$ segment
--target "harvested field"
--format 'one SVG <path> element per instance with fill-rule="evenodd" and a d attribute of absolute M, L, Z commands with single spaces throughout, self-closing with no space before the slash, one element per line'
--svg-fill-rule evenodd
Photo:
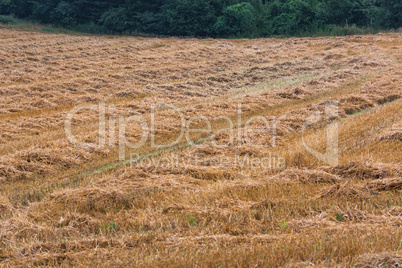
<path fill-rule="evenodd" d="M 402 151 L 401 135 L 402 109 L 402 33 L 342 37 L 238 40 L 157 38 L 46 34 L 0 27 L 0 267 L 62 266 L 224 267 L 391 267 L 402 263 Z"/>

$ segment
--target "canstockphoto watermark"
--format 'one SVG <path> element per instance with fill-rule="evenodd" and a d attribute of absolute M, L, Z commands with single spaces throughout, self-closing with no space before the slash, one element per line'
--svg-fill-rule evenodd
<path fill-rule="evenodd" d="M 145 146 L 149 146 L 151 150 L 159 150 L 174 147 L 181 143 L 185 143 L 189 146 L 198 146 L 197 140 L 193 140 L 192 137 L 196 136 L 208 138 L 213 146 L 221 149 L 238 144 L 246 145 L 253 148 L 274 148 L 277 144 L 277 128 L 280 123 L 285 117 L 273 117 L 254 116 L 250 118 L 244 119 L 241 103 L 237 104 L 237 111 L 234 117 L 224 116 L 209 117 L 198 115 L 186 118 L 181 110 L 175 106 L 170 104 L 158 105 L 152 105 L 148 113 L 130 116 L 115 116 L 107 115 L 112 111 L 116 110 L 114 105 L 106 105 L 105 101 L 97 104 L 82 104 L 75 107 L 67 114 L 65 122 L 65 132 L 68 139 L 74 146 L 81 148 L 92 149 L 96 148 L 100 149 L 118 146 L 119 154 L 119 159 L 122 161 L 126 160 L 126 153 L 127 149 L 137 150 Z M 99 126 L 98 133 L 98 141 L 89 143 L 81 141 L 75 135 L 73 129 L 74 117 L 86 110 L 96 111 L 98 115 Z M 179 123 L 176 122 L 177 131 L 171 134 L 169 141 L 163 143 L 161 137 L 157 135 L 159 123 L 167 119 L 158 114 L 159 110 L 170 111 L 169 115 L 179 119 Z M 137 138 L 135 142 L 130 139 L 128 133 L 132 134 L 133 128 Z M 265 139 L 256 139 L 256 137 L 265 137 Z M 221 136 L 225 136 L 225 139 L 221 140 Z"/>

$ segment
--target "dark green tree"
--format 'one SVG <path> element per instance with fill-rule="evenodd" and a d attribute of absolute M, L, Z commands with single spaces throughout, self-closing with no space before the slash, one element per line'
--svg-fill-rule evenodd
<path fill-rule="evenodd" d="M 380 17 L 378 18 L 380 26 L 387 28 L 401 28 L 402 26 L 402 1 L 400 0 L 379 0 L 379 5 L 381 8 Z"/>
<path fill-rule="evenodd" d="M 201 0 L 167 0 L 161 8 L 161 17 L 160 32 L 171 35 L 188 36 L 207 36 L 211 34 L 213 25 L 216 20 L 215 12 L 209 1 Z"/>
<path fill-rule="evenodd" d="M 276 35 L 302 35 L 317 32 L 323 29 L 340 29 L 347 24 L 365 27 L 370 26 L 379 29 L 402 28 L 402 0 L 396 0 L 155 0 L 151 1 L 137 0 L 0 0 L 0 15 L 11 15 L 18 18 L 32 20 L 40 23 L 80 29 L 88 29 L 111 33 L 130 32 L 185 36 L 246 37 L 254 37 Z M 3 22 L 13 21 L 13 17 L 2 17 Z M 346 34 L 349 29 L 344 29 Z"/>
<path fill-rule="evenodd" d="M 117 32 L 122 32 L 127 30 L 131 28 L 131 24 L 126 9 L 122 7 L 118 7 L 120 8 L 113 8 L 106 11 L 101 17 L 99 21 L 100 25 L 104 27 L 106 31 Z"/>
<path fill-rule="evenodd" d="M 217 35 L 226 36 L 240 36 L 242 35 L 251 36 L 256 29 L 256 22 L 253 16 L 254 11 L 252 5 L 247 2 L 244 2 L 227 7 L 223 12 L 223 15 L 218 18 L 218 20 L 214 26 L 214 30 Z"/>

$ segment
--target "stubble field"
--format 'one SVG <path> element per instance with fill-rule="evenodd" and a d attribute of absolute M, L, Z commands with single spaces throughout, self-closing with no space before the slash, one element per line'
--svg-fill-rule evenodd
<path fill-rule="evenodd" d="M 232 40 L 124 37 L 48 34 L 0 28 L 0 266 L 13 267 L 159 266 L 165 267 L 390 267 L 402 262 L 402 33 L 395 33 L 361 36 L 311 38 Z M 328 130 L 330 126 L 336 126 L 338 160 L 331 163 L 308 151 L 323 153 L 335 143 Z M 66 120 L 73 109 L 81 104 L 89 104 L 71 117 L 71 132 L 79 143 L 97 143 L 101 146 L 80 147 L 71 143 L 66 134 Z M 145 137 L 144 142 L 137 149 L 122 145 L 122 141 L 136 143 Z"/>

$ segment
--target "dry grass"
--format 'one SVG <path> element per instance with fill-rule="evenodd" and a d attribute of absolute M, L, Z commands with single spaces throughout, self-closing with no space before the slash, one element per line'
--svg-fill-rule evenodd
<path fill-rule="evenodd" d="M 377 179 L 387 177 L 392 175 L 390 168 L 378 166 L 371 164 L 364 163 L 358 162 L 349 162 L 351 163 L 341 164 L 334 167 L 322 167 L 321 169 L 333 174 L 335 174 L 347 178 L 354 178 L 363 180 L 372 179 Z"/>
<path fill-rule="evenodd" d="M 317 183 L 334 184 L 339 183 L 343 181 L 340 177 L 323 171 L 315 170 L 303 170 L 293 169 L 289 168 L 281 173 L 277 176 L 276 177 L 277 180 L 288 181 L 295 181 L 303 183 L 311 183 L 315 184 Z"/>
<path fill-rule="evenodd" d="M 11 212 L 13 207 L 12 206 L 7 198 L 0 196 L 0 214 L 1 216 L 5 216 Z"/>
<path fill-rule="evenodd" d="M 319 196 L 321 198 L 336 197 L 340 198 L 344 197 L 349 198 L 355 198 L 360 199 L 367 198 L 371 193 L 367 190 L 364 188 L 357 187 L 355 186 L 351 186 L 347 184 L 346 184 L 341 185 L 339 184 L 334 186 L 324 193 Z"/>
<path fill-rule="evenodd" d="M 373 181 L 368 183 L 367 186 L 370 190 L 371 189 L 378 191 L 387 191 L 398 190 L 402 189 L 402 178 L 387 178 L 389 179 L 377 180 Z"/>
<path fill-rule="evenodd" d="M 116 37 L 53 35 L 0 28 L 0 63 L 1 69 L 0 96 L 0 267 L 49 267 L 126 266 L 149 267 L 386 267 L 401 264 L 402 214 L 401 73 L 402 37 L 400 33 L 330 38 L 311 38 L 232 40 Z M 144 166 L 119 163 L 117 146 L 90 150 L 75 148 L 67 141 L 64 131 L 64 119 L 71 108 L 80 103 L 96 103 L 102 99 L 115 107 L 106 111 L 106 117 L 141 115 L 149 121 L 152 103 L 158 105 L 155 133 L 160 144 L 177 139 L 181 120 L 168 104 L 179 106 L 186 119 L 202 116 L 212 120 L 211 129 L 220 133 L 212 138 L 209 133 L 192 133 L 191 138 L 201 143 L 197 148 L 181 144 L 166 150 L 154 150 L 149 143 L 138 150 L 127 150 L 127 154 L 138 153 L 148 165 Z M 339 121 L 339 164 L 331 167 L 311 156 L 301 144 L 301 137 L 317 151 L 325 152 L 325 124 Z M 80 141 L 96 142 L 99 125 L 97 111 L 83 110 L 74 119 L 73 130 Z M 264 124 L 258 120 L 245 127 L 247 120 L 254 116 L 275 117 L 286 116 L 278 124 L 275 145 L 272 132 L 243 133 L 247 130 L 265 130 Z M 316 111 L 324 112 L 326 104 L 339 102 L 339 114 L 319 118 L 303 132 L 303 124 Z M 221 115 L 238 120 L 236 112 L 241 100 L 243 116 L 234 127 L 239 134 L 232 140 L 224 129 L 229 126 L 225 120 L 213 120 Z M 267 157 L 277 163 L 279 157 L 284 158 L 286 165 L 265 169 L 255 164 Z M 141 129 L 133 124 L 127 130 L 128 140 L 135 141 L 141 137 Z M 172 152 L 182 160 L 176 167 L 157 165 L 170 157 Z M 193 127 L 205 128 L 205 122 L 198 117 Z M 267 143 L 271 145 L 260 149 L 254 145 Z M 247 165 L 238 160 L 251 160 Z"/>
<path fill-rule="evenodd" d="M 362 268 L 393 267 L 399 267 L 402 262 L 402 257 L 400 254 L 390 253 L 381 253 L 377 254 L 369 254 L 362 256 L 358 259 L 355 267 Z"/>

